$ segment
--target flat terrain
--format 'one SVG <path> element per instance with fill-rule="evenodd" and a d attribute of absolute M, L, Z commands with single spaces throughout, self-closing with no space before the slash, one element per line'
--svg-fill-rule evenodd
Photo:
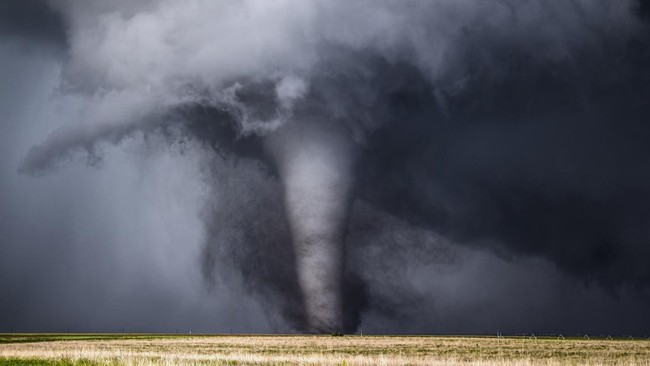
<path fill-rule="evenodd" d="M 650 340 L 588 340 L 584 339 L 467 337 L 378 336 L 216 336 L 139 335 L 105 334 L 16 335 L 0 334 L 0 365 L 225 365 L 590 365 L 650 365 Z"/>

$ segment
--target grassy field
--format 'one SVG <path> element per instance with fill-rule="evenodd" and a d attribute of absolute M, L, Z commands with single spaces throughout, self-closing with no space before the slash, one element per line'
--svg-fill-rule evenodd
<path fill-rule="evenodd" d="M 342 337 L 320 336 L 193 336 L 159 335 L 85 334 L 44 334 L 0 335 L 0 365 L 59 365 L 275 365 L 503 365 L 650 365 L 650 340 L 640 340 L 531 339 L 525 338 L 390 336 L 346 336 Z"/>

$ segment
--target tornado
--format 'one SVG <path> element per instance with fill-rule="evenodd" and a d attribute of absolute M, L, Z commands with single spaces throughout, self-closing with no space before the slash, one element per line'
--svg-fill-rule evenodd
<path fill-rule="evenodd" d="M 265 138 L 264 147 L 272 158 L 283 184 L 285 209 L 290 226 L 296 261 L 295 265 L 305 310 L 307 331 L 314 333 L 338 332 L 344 330 L 343 301 L 343 281 L 345 269 L 345 236 L 354 181 L 352 173 L 357 154 L 355 145 L 344 128 L 323 118 L 312 117 L 291 121 Z"/>
<path fill-rule="evenodd" d="M 41 28 L 9 41 L 7 51 L 31 39 L 53 34 L 58 51 L 52 77 L 60 79 L 53 99 L 64 117 L 41 122 L 53 130 L 32 144 L 19 171 L 38 175 L 69 159 L 85 158 L 92 165 L 98 165 L 104 145 L 146 139 L 185 151 L 188 146 L 204 166 L 211 196 L 206 195 L 204 251 L 200 258 L 206 278 L 238 270 L 244 288 L 259 299 L 273 324 L 277 314 L 292 328 L 319 333 L 354 329 L 365 307 L 376 306 L 370 316 L 397 314 L 388 281 L 375 280 L 368 270 L 379 262 L 368 260 L 361 242 L 375 240 L 374 231 L 390 229 L 368 224 L 364 212 L 349 213 L 352 199 L 417 230 L 440 232 L 455 241 L 518 254 L 539 255 L 569 272 L 613 282 L 626 278 L 634 283 L 650 278 L 643 254 L 627 258 L 647 235 L 646 222 L 638 218 L 650 201 L 645 166 L 647 131 L 650 43 L 646 5 L 638 0 L 533 0 L 327 1 L 275 1 L 43 0 L 9 8 L 0 17 L 0 34 L 22 34 L 27 29 L 13 21 L 43 19 Z M 376 232 L 398 248 L 419 253 L 424 244 Z M 247 179 L 253 188 L 227 191 Z M 354 241 L 355 253 L 346 254 L 346 241 Z M 279 181 L 267 174 L 269 168 L 278 173 Z M 229 161 L 246 160 L 238 169 Z M 346 239 L 348 225 L 355 234 Z"/>

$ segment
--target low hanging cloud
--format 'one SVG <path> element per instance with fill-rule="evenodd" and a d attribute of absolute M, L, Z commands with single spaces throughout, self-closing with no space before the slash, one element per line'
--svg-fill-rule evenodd
<path fill-rule="evenodd" d="M 373 281 L 363 263 L 369 235 L 354 231 L 382 231 L 365 223 L 369 217 L 392 217 L 408 228 L 406 237 L 378 241 L 376 246 L 397 246 L 406 253 L 419 246 L 400 241 L 431 242 L 432 261 L 441 260 L 440 241 L 489 250 L 506 258 L 525 256 L 544 258 L 572 276 L 614 288 L 630 285 L 647 288 L 650 273 L 646 267 L 650 194 L 646 169 L 650 160 L 648 116 L 650 48 L 646 22 L 647 5 L 636 1 L 576 0 L 380 2 L 370 1 L 184 1 L 66 1 L 35 4 L 58 36 L 48 38 L 43 30 L 25 34 L 60 45 L 66 52 L 61 74 L 61 93 L 80 97 L 87 106 L 76 119 L 32 147 L 20 170 L 35 174 L 82 150 L 94 157 L 97 143 L 118 143 L 137 132 L 162 133 L 174 141 L 196 140 L 216 152 L 206 174 L 215 184 L 215 204 L 205 209 L 206 239 L 203 262 L 204 272 L 211 279 L 222 260 L 236 267 L 246 284 L 295 328 L 310 331 L 354 330 L 366 310 L 383 308 L 387 314 L 409 306 L 383 297 L 390 280 Z M 223 197 L 221 180 L 241 174 L 254 180 L 249 190 Z M 445 240 L 411 239 L 420 230 L 444 236 Z M 240 215 L 224 217 L 225 207 L 241 207 Z M 22 34 L 23 24 L 10 25 L 11 33 Z M 387 267 L 405 264 L 386 262 Z"/>
<path fill-rule="evenodd" d="M 89 95 L 86 125 L 123 124 L 140 125 L 148 113 L 160 114 L 183 105 L 201 105 L 227 111 L 234 119 L 240 134 L 263 133 L 287 120 L 295 108 L 319 108 L 332 119 L 345 124 L 359 140 L 393 118 L 384 108 L 390 106 L 390 95 L 410 90 L 405 73 L 417 73 L 414 77 L 432 89 L 438 109 L 447 110 L 448 99 L 470 93 L 472 81 L 487 76 L 496 84 L 512 76 L 518 63 L 523 74 L 527 65 L 531 77 L 547 67 L 575 65 L 581 55 L 597 55 L 620 47 L 644 29 L 633 13 L 635 2 L 577 1 L 557 5 L 547 1 L 530 1 L 523 4 L 510 1 L 438 1 L 431 3 L 307 2 L 302 3 L 249 1 L 238 4 L 196 0 L 181 5 L 171 1 L 95 2 L 69 1 L 52 2 L 52 7 L 62 15 L 69 46 L 63 81 L 65 90 Z M 52 142 L 52 161 L 61 155 L 58 146 L 79 147 L 81 141 L 64 144 L 55 136 Z M 85 135 L 90 143 L 102 138 L 101 133 Z M 32 168 L 28 159 L 26 169 Z"/>

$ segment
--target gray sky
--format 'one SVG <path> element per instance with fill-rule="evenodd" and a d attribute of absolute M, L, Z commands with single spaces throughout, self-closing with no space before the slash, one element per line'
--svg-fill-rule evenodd
<path fill-rule="evenodd" d="M 2 47 L 1 79 L 13 88 L 2 88 L 0 108 L 3 112 L 0 172 L 1 225 L 0 286 L 4 294 L 0 303 L 0 323 L 3 331 L 60 331 L 68 329 L 79 331 L 176 331 L 259 331 L 268 330 L 268 326 L 258 307 L 245 295 L 224 287 L 211 292 L 204 286 L 198 262 L 202 233 L 199 211 L 205 190 L 198 174 L 196 161 L 175 151 L 148 146 L 140 137 L 134 137 L 117 148 L 107 148 L 104 156 L 105 162 L 97 167 L 88 167 L 82 160 L 65 165 L 50 174 L 35 176 L 19 175 L 17 168 L 32 143 L 66 122 L 79 106 L 71 102 L 60 103 L 55 97 L 60 66 L 52 57 L 37 48 L 4 41 Z"/>
<path fill-rule="evenodd" d="M 281 184 L 258 151 L 255 139 L 299 109 L 322 108 L 346 126 L 363 147 L 348 234 L 348 266 L 361 280 L 364 291 L 360 328 L 367 332 L 446 333 L 572 333 L 640 335 L 649 334 L 650 274 L 648 270 L 650 203 L 648 99 L 650 45 L 636 11 L 594 0 L 580 10 L 543 1 L 531 1 L 528 8 L 494 0 L 487 9 L 470 0 L 453 7 L 443 0 L 418 9 L 383 4 L 369 8 L 376 20 L 367 20 L 356 1 L 348 13 L 344 2 L 296 7 L 292 17 L 280 8 L 263 11 L 258 2 L 249 2 L 248 15 L 262 22 L 255 28 L 227 17 L 219 18 L 216 42 L 225 56 L 203 43 L 213 30 L 207 15 L 217 4 L 196 13 L 180 3 L 151 1 L 87 4 L 79 2 L 5 2 L 0 8 L 0 294 L 0 331 L 125 331 L 262 332 L 291 331 L 291 290 L 285 289 L 286 246 L 290 245 L 283 214 Z M 225 109 L 248 134 L 239 140 L 214 129 L 210 117 Z M 438 26 L 423 38 L 402 20 L 411 18 L 414 28 L 431 21 Z M 496 23 L 475 23 L 477 14 L 490 9 Z M 228 43 L 228 29 L 244 29 L 239 43 Z M 442 9 L 456 15 L 447 23 L 434 11 Z M 252 49 L 259 50 L 259 57 L 238 63 Z M 165 24 L 164 14 L 178 15 L 178 21 Z M 161 59 L 153 67 L 149 63 L 157 51 Z M 167 49 L 156 42 L 171 36 Z M 259 29 L 265 29 L 269 39 L 258 39 Z M 103 19 L 104 29 L 87 20 Z M 509 5 L 515 22 L 504 16 Z M 302 92 L 301 82 L 317 92 Z M 394 48 L 409 41 L 413 48 Z M 208 146 L 221 146 L 223 155 Z"/>

